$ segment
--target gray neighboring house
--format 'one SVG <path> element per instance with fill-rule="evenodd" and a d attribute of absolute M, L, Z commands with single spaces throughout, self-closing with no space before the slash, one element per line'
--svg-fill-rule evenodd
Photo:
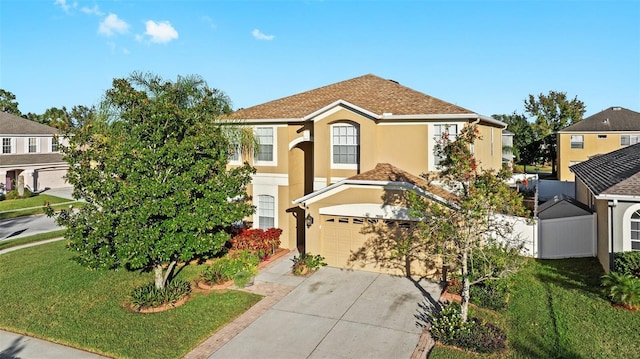
<path fill-rule="evenodd" d="M 68 186 L 63 178 L 67 172 L 68 166 L 59 150 L 58 130 L 49 126 L 32 121 L 4 112 L 0 112 L 0 184 L 4 185 L 7 191 L 13 189 L 17 183 L 19 176 L 23 176 L 25 185 L 34 191 L 41 190 L 47 187 L 51 188 Z"/>
<path fill-rule="evenodd" d="M 588 160 L 574 165 L 569 168 L 576 176 L 576 199 L 594 210 L 597 214 L 597 256 L 606 273 L 612 269 L 614 253 L 629 251 L 640 251 L 640 143 L 639 143 Z"/>

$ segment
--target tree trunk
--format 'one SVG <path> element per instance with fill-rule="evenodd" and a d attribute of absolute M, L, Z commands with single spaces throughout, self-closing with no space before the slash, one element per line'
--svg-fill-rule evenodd
<path fill-rule="evenodd" d="M 469 291 L 470 286 L 468 268 L 467 259 L 468 261 L 468 255 L 466 250 L 463 251 L 462 266 L 462 282 L 461 305 L 461 316 L 463 322 L 467 322 L 468 316 L 468 307 L 470 296 L 470 289 Z"/>
<path fill-rule="evenodd" d="M 155 279 L 155 285 L 156 289 L 163 289 L 164 287 L 164 282 L 163 269 L 162 264 L 156 264 L 155 269 L 154 267 Z"/>

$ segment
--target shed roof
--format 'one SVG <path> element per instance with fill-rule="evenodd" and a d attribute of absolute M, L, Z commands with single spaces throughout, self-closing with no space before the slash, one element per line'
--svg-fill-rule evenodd
<path fill-rule="evenodd" d="M 545 202 L 538 207 L 537 217 L 541 219 L 548 219 L 570 217 L 587 215 L 591 215 L 592 213 L 591 209 L 587 206 L 581 203 L 572 197 L 561 194 L 554 196 L 554 198 Z"/>

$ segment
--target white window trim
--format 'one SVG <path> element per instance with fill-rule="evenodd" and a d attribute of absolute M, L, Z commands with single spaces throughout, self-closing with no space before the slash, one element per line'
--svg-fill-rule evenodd
<path fill-rule="evenodd" d="M 440 170 L 436 164 L 435 147 L 437 143 L 435 137 L 435 127 L 439 125 L 446 125 L 451 126 L 456 125 L 456 140 L 459 135 L 466 122 L 461 122 L 449 121 L 447 122 L 435 122 L 428 125 L 428 163 L 428 167 L 429 171 L 438 171 Z"/>
<path fill-rule="evenodd" d="M 274 228 L 279 228 L 279 220 L 278 192 L 279 186 L 273 182 L 275 184 L 253 184 L 253 193 L 252 195 L 256 202 L 254 202 L 254 206 L 256 206 L 256 210 L 253 215 L 253 228 L 259 228 L 258 199 L 259 195 L 266 195 L 274 197 Z"/>
<path fill-rule="evenodd" d="M 631 244 L 631 217 L 635 212 L 640 210 L 640 204 L 636 204 L 629 207 L 625 212 L 623 216 L 622 230 L 623 232 L 623 251 L 632 251 Z"/>
<path fill-rule="evenodd" d="M 53 145 L 54 137 L 49 137 L 48 146 L 48 150 L 52 153 L 59 153 L 60 151 L 60 139 L 58 136 L 58 149 L 55 151 L 53 151 Z"/>
<path fill-rule="evenodd" d="M 273 161 L 261 161 L 257 160 L 255 154 L 253 157 L 253 164 L 256 166 L 277 166 L 278 150 L 277 152 L 278 145 L 278 141 L 277 130 L 278 126 L 254 126 L 254 132 L 256 132 L 258 128 L 271 128 L 273 135 Z"/>
<path fill-rule="evenodd" d="M 2 152 L 4 148 L 0 148 L 0 154 L 16 154 L 16 142 L 17 142 L 15 137 L 2 137 L 2 139 L 4 139 L 6 138 L 10 140 L 10 153 L 6 153 Z M 3 143 L 0 142 L 0 146 L 3 146 Z"/>
<path fill-rule="evenodd" d="M 571 135 L 570 138 L 570 149 L 584 149 L 584 135 Z M 580 137 L 581 139 L 581 141 L 573 141 L 574 136 L 576 138 Z M 573 147 L 574 142 L 576 144 L 580 143 L 581 145 L 581 147 Z"/>
<path fill-rule="evenodd" d="M 25 154 L 36 153 L 40 153 L 40 138 L 38 137 L 25 137 L 25 150 L 24 148 Z M 35 139 L 35 152 L 31 152 L 29 151 L 30 145 L 29 146 L 30 139 Z"/>
<path fill-rule="evenodd" d="M 357 170 L 359 165 L 360 157 L 360 141 L 361 137 L 360 130 L 359 126 L 348 122 L 339 122 L 330 125 L 330 159 L 331 169 L 340 169 Z M 333 128 L 339 126 L 353 126 L 356 130 L 357 142 L 356 149 L 357 147 L 356 160 L 356 164 L 350 164 L 334 163 L 333 158 L 334 153 Z"/>

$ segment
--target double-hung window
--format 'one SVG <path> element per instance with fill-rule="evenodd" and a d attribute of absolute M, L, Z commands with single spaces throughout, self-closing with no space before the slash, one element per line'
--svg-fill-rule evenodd
<path fill-rule="evenodd" d="M 582 135 L 573 135 L 570 137 L 571 149 L 583 149 L 584 147 L 584 136 Z"/>
<path fill-rule="evenodd" d="M 27 139 L 27 152 L 30 153 L 37 153 L 38 151 L 38 138 L 31 137 Z"/>
<path fill-rule="evenodd" d="M 630 237 L 631 241 L 631 250 L 636 251 L 640 251 L 640 210 L 634 212 L 631 217 L 630 229 L 631 229 Z"/>
<path fill-rule="evenodd" d="M 258 228 L 264 229 L 273 228 L 275 225 L 275 201 L 273 196 L 267 195 L 258 195 L 258 204 L 257 208 L 258 216 Z"/>
<path fill-rule="evenodd" d="M 59 140 L 57 136 L 53 136 L 51 139 L 51 152 L 58 152 L 59 150 Z"/>
<path fill-rule="evenodd" d="M 335 168 L 356 168 L 359 160 L 359 136 L 358 129 L 355 125 L 342 123 L 344 124 L 336 124 L 331 126 L 332 136 L 332 166 Z"/>
<path fill-rule="evenodd" d="M 255 132 L 259 145 L 258 152 L 255 158 L 256 162 L 274 162 L 274 127 L 257 127 Z"/>
<path fill-rule="evenodd" d="M 5 154 L 9 154 L 13 152 L 13 143 L 12 138 L 2 138 L 2 153 Z"/>
<path fill-rule="evenodd" d="M 620 144 L 621 146 L 625 146 L 637 144 L 640 140 L 640 135 L 621 135 L 620 140 Z"/>
<path fill-rule="evenodd" d="M 449 141 L 455 141 L 458 130 L 458 125 L 454 124 L 455 125 L 441 124 L 435 124 L 434 127 L 434 139 L 437 144 L 445 144 L 442 142 L 446 134 Z M 434 163 L 437 167 L 444 159 L 444 157 L 434 149 Z M 473 151 L 473 149 L 470 150 Z"/>

